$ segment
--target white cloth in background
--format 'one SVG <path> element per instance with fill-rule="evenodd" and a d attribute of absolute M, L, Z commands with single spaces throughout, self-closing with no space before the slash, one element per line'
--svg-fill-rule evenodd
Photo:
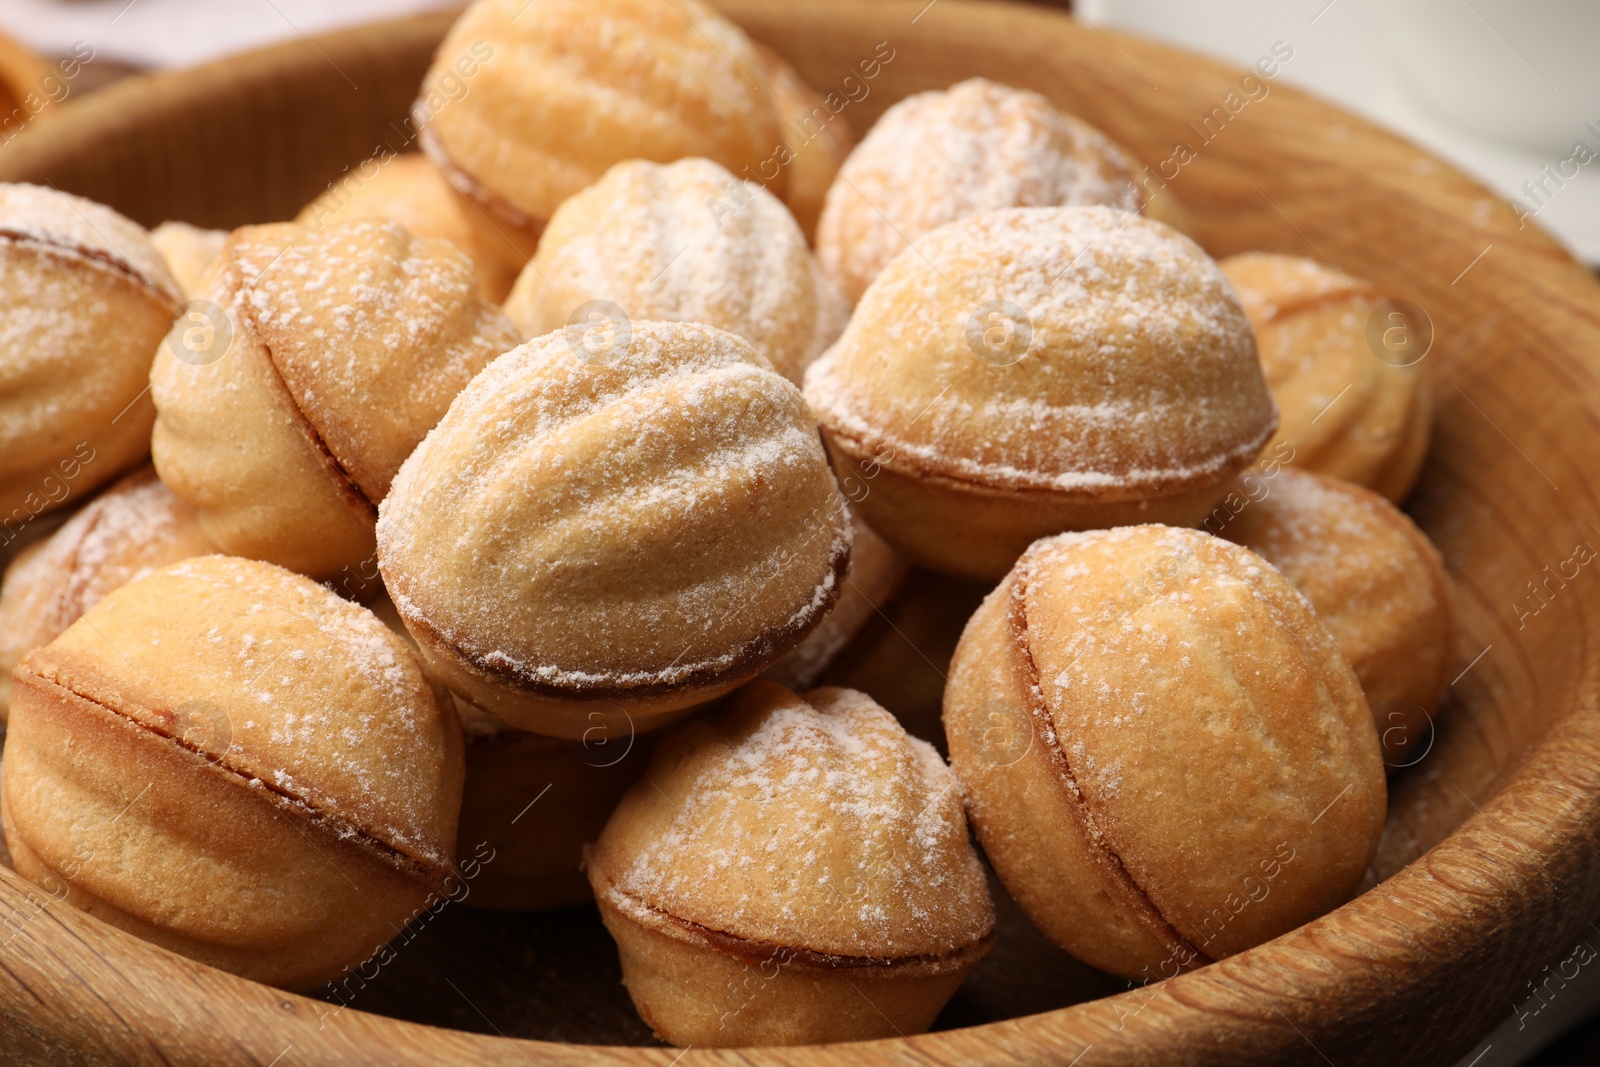
<path fill-rule="evenodd" d="M 1435 2 L 1424 12 L 1420 0 L 1077 0 L 1080 17 L 1098 27 L 1122 29 L 1211 55 L 1245 69 L 1282 41 L 1294 50 L 1277 80 L 1308 89 L 1406 137 L 1464 170 L 1504 197 L 1515 199 L 1579 258 L 1600 267 L 1600 99 L 1585 99 L 1594 81 L 1591 70 L 1573 70 L 1569 48 L 1557 48 L 1540 36 L 1564 25 L 1590 50 L 1581 61 L 1586 68 L 1594 62 L 1595 0 L 1532 0 Z M 1407 83 L 1431 77 L 1427 64 L 1414 61 L 1415 46 L 1393 11 L 1404 4 L 1419 7 L 1412 15 L 1458 20 L 1463 24 L 1444 40 L 1501 82 L 1519 75 L 1550 92 L 1539 115 L 1527 118 L 1530 129 L 1559 114 L 1561 135 L 1541 151 L 1501 141 L 1438 110 Z M 1521 16 L 1514 18 L 1501 9 L 1521 2 Z M 1159 70 L 1147 73 L 1159 85 Z"/>

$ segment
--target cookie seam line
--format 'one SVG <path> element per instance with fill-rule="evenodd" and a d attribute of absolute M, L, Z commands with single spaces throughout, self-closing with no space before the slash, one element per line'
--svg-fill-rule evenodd
<path fill-rule="evenodd" d="M 395 583 L 395 589 L 405 598 L 412 610 L 397 603 L 397 609 L 409 628 L 416 623 L 432 643 L 476 676 L 488 682 L 507 682 L 524 692 L 539 696 L 581 701 L 661 695 L 691 688 L 711 687 L 737 677 L 759 673 L 803 642 L 830 613 L 839 598 L 851 558 L 849 527 L 845 524 L 843 533 L 835 539 L 829 562 L 830 592 L 803 621 L 786 627 L 777 637 L 762 634 L 744 643 L 732 666 L 712 672 L 705 661 L 682 668 L 683 678 L 678 681 L 651 681 L 629 686 L 612 683 L 578 685 L 553 683 L 530 677 L 521 666 L 491 667 L 443 635 L 416 604 L 402 580 Z M 751 669 L 755 648 L 765 640 L 778 650 L 768 655 L 762 666 Z"/>
<path fill-rule="evenodd" d="M 1036 482 L 1029 484 L 1008 484 L 1000 480 L 988 481 L 956 471 L 947 463 L 917 455 L 932 448 L 894 439 L 860 418 L 863 425 L 878 434 L 876 445 L 887 445 L 897 453 L 891 461 L 875 459 L 865 436 L 840 426 L 832 409 L 820 413 L 827 436 L 845 447 L 838 449 L 854 462 L 866 458 L 904 477 L 934 480 L 955 487 L 1006 496 L 1040 497 L 1082 504 L 1116 503 L 1166 499 L 1192 492 L 1207 484 L 1227 481 L 1225 473 L 1257 457 L 1277 432 L 1280 420 L 1275 409 L 1275 418 L 1263 433 L 1229 450 L 1212 465 L 1170 469 L 1151 479 L 1122 478 L 1114 483 L 1082 488 L 1068 488 Z M 1020 483 L 1032 474 L 1006 465 L 980 464 L 984 467 L 1013 471 L 1024 478 L 1012 479 Z M 1113 478 L 1118 476 L 1096 471 L 1061 471 L 1061 475 L 1090 474 Z"/>
<path fill-rule="evenodd" d="M 348 488 L 350 494 L 361 503 L 375 522 L 379 507 L 360 486 L 326 443 L 320 431 L 302 407 L 285 377 L 271 346 L 264 338 L 250 301 L 243 299 L 247 292 L 254 292 L 254 281 L 244 281 L 242 271 L 238 271 L 239 283 L 235 291 L 236 297 L 234 302 L 254 342 L 261 349 L 284 391 L 295 414 L 304 428 L 309 442 L 322 460 Z M 236 263 L 229 263 L 230 270 L 238 270 Z"/>
<path fill-rule="evenodd" d="M 1037 697 L 1037 704 L 1029 709 L 1036 736 L 1040 733 L 1037 723 L 1050 722 L 1052 739 L 1040 738 L 1057 767 L 1070 803 L 1077 812 L 1091 848 L 1109 862 L 1136 896 L 1139 903 L 1170 937 L 1169 947 L 1179 947 L 1193 953 L 1195 959 L 1204 963 L 1215 962 L 1213 958 L 1191 943 L 1167 918 L 1132 873 L 1104 831 L 1095 820 L 1061 744 L 1061 736 L 1044 702 L 1038 669 L 1029 643 L 1025 599 L 1029 567 L 1022 561 L 1018 566 L 1008 618 L 1026 667 L 1031 690 Z"/>
<path fill-rule="evenodd" d="M 433 162 L 452 189 L 483 213 L 492 226 L 498 221 L 516 230 L 520 236 L 536 241 L 542 236 L 549 220 L 541 222 L 530 213 L 518 207 L 491 190 L 457 163 L 430 122 L 422 126 L 418 134 L 419 145 L 426 156 Z M 418 99 L 412 107 L 424 102 Z"/>
<path fill-rule="evenodd" d="M 413 855 L 379 838 L 348 819 L 329 812 L 285 788 L 234 766 L 221 755 L 215 758 L 179 737 L 165 733 L 147 724 L 34 669 L 25 668 L 33 680 L 58 690 L 101 710 L 116 720 L 153 738 L 161 739 L 201 759 L 247 791 L 251 782 L 258 782 L 274 804 L 304 818 L 314 825 L 320 824 L 332 832 L 337 840 L 353 840 L 403 873 L 414 873 L 436 888 L 442 885 L 445 878 L 455 873 L 454 864 L 445 864 Z"/>
<path fill-rule="evenodd" d="M 0 226 L 0 242 L 31 248 L 58 259 L 83 261 L 134 283 L 141 289 L 159 298 L 175 316 L 183 301 L 179 294 L 169 291 L 157 281 L 147 276 L 124 257 L 73 241 L 52 240 L 46 235 Z"/>
<path fill-rule="evenodd" d="M 993 928 L 976 940 L 945 952 L 902 956 L 860 956 L 821 952 L 733 934 L 673 915 L 665 910 L 650 904 L 617 886 L 608 877 L 601 891 L 612 905 L 625 912 L 636 922 L 643 916 L 656 920 L 666 927 L 689 933 L 702 943 L 724 955 L 739 959 L 756 958 L 769 959 L 783 953 L 791 953 L 794 961 L 827 970 L 928 966 L 935 967 L 956 963 L 973 954 L 985 955 L 997 937 Z M 741 951 L 736 946 L 749 946 Z"/>

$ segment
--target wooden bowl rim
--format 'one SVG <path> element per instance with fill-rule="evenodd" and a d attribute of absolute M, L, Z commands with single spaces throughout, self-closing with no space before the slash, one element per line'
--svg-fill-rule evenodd
<path fill-rule="evenodd" d="M 1072 1059 L 1090 1050 L 1143 1062 L 1238 1062 L 1241 1049 L 1260 1059 L 1322 1059 L 1295 1021 L 1310 1011 L 1352 1022 L 1388 1019 L 1395 1005 L 1416 1001 L 1435 972 L 1479 962 L 1477 943 L 1460 932 L 1509 929 L 1541 907 L 1564 910 L 1574 933 L 1600 897 L 1597 875 L 1581 873 L 1600 864 L 1600 717 L 1592 684 L 1583 699 L 1555 724 L 1503 788 L 1439 844 L 1384 882 L 1327 915 L 1261 946 L 1186 975 L 1051 1012 L 967 1028 L 875 1042 L 756 1050 L 669 1050 L 620 1046 L 580 1046 L 446 1030 L 334 1006 L 256 984 L 171 954 L 56 902 L 38 900 L 38 889 L 0 870 L 0 915 L 29 917 L 26 926 L 0 944 L 0 1002 L 12 1013 L 51 994 L 24 979 L 37 974 L 65 998 L 51 973 L 74 976 L 83 993 L 106 1007 L 128 1041 L 154 1055 L 171 1054 L 198 1016 L 177 1007 L 187 1000 L 226 1003 L 239 1021 L 234 1034 L 218 1036 L 205 1047 L 213 1061 L 268 1063 L 294 1049 L 297 1057 L 327 1061 L 338 1055 L 371 1062 L 428 1062 L 448 1055 L 467 1062 L 504 1062 L 506 1053 L 552 1063 L 685 1064 L 763 1061 L 812 1064 Z M 303 60 L 369 52 L 373 38 L 386 32 L 435 33 L 449 18 L 424 16 L 377 23 L 259 50 L 192 69 L 131 78 L 76 103 L 71 113 L 26 135 L 28 159 L 47 154 L 52 139 L 110 121 L 130 99 L 168 99 L 209 78 L 250 78 Z M 1111 47 L 1236 77 L 1231 67 L 1180 50 L 1086 26 L 1056 10 L 974 0 L 938 0 L 947 41 L 962 40 L 962 29 L 998 19 L 1043 41 L 1097 33 Z M 1561 259 L 1561 283 L 1586 326 L 1563 357 L 1593 367 L 1600 348 L 1600 287 L 1590 273 L 1541 233 L 1530 232 L 1522 242 L 1537 255 Z M 1404 143 L 1391 132 L 1281 84 L 1272 90 L 1342 121 L 1355 142 Z M 861 6 L 850 0 L 828 0 L 816 6 L 885 24 L 923 6 L 919 0 Z M 98 1049 L 108 1036 L 80 1011 L 83 1023 L 50 1037 L 65 1048 Z M 786 0 L 723 0 L 719 5 L 741 24 L 757 13 L 776 20 Z M 1419 187 L 1438 180 L 1479 185 L 1432 156 L 1440 177 L 1417 176 Z M 1222 1029 L 1227 1045 L 1191 1045 L 1194 1033 Z M 1393 960 L 1428 954 L 1434 970 L 1398 967 Z M 1585 647 L 1582 677 L 1595 679 L 1600 655 Z M 1338 982 L 1319 981 L 1316 963 L 1338 963 Z M 93 978 L 92 962 L 110 967 L 115 979 Z M 1414 919 L 1397 930 L 1397 913 Z M 1511 272 L 1490 262 L 1480 269 Z"/>

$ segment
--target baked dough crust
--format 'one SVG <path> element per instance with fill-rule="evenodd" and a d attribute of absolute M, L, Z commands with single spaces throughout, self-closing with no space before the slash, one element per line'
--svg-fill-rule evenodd
<path fill-rule="evenodd" d="M 924 1030 L 967 973 L 992 946 L 994 919 L 981 865 L 969 844 L 957 782 L 930 745 L 914 739 L 865 694 L 845 689 L 814 689 L 802 698 L 772 683 L 756 682 L 740 690 L 725 707 L 664 735 L 644 779 L 626 794 L 585 861 L 603 918 L 619 944 L 626 983 L 640 1013 L 663 1038 L 679 1045 L 793 1044 L 892 1036 Z"/>
<path fill-rule="evenodd" d="M 460 695 L 520 728 L 564 738 L 651 730 L 740 685 L 799 643 L 830 611 L 848 564 L 851 531 L 805 400 L 749 343 L 725 331 L 690 323 L 634 322 L 596 359 L 565 331 L 548 334 L 502 357 L 474 381 L 404 466 L 379 522 L 379 565 L 394 603 L 436 675 Z"/>
<path fill-rule="evenodd" d="M 1243 950 L 1329 911 L 1355 891 L 1382 831 L 1386 802 L 1382 760 L 1368 707 L 1332 636 L 1289 582 L 1251 552 L 1197 531 L 1139 526 L 1053 537 L 1034 544 L 969 622 L 953 660 L 943 709 L 953 768 L 967 790 L 969 815 L 996 873 L 1030 918 L 1052 941 L 1094 966 L 1134 979 L 1155 980 Z"/>
<path fill-rule="evenodd" d="M 66 882 L 71 903 L 168 948 L 261 981 L 293 988 L 314 987 L 386 944 L 432 892 L 443 893 L 452 874 L 462 775 L 461 729 L 406 647 L 370 613 L 308 580 L 264 563 L 209 555 L 181 562 L 112 592 L 53 642 L 29 654 L 16 672 L 3 783 L 5 831 L 20 873 L 45 887 Z"/>
<path fill-rule="evenodd" d="M 1379 357 L 1371 341 L 1369 322 L 1389 297 L 1378 287 L 1303 258 L 1266 253 L 1245 253 L 1220 261 L 1255 327 L 1263 371 L 1283 418 L 1271 447 L 1286 443 L 1294 448 L 1293 462 L 1297 467 L 1367 486 L 1398 504 L 1411 491 L 1425 458 L 1433 422 L 1426 360 L 1403 366 Z"/>
<path fill-rule="evenodd" d="M 1198 246 L 1161 223 L 1101 207 L 1017 208 L 977 215 L 934 231 L 884 269 L 860 303 L 840 340 L 807 371 L 805 393 L 824 430 L 840 478 L 865 520 L 912 562 L 960 577 L 997 580 L 1034 539 L 1056 532 L 1134 522 L 1196 523 L 1258 454 L 1276 427 L 1276 412 L 1259 369 L 1251 326 L 1224 276 Z M 998 351 L 984 348 L 992 330 L 1001 341 Z"/>

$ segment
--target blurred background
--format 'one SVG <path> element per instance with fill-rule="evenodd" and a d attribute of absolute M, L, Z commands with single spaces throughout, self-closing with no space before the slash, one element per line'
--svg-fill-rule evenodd
<path fill-rule="evenodd" d="M 1600 0 L 1079 0 L 1074 14 L 1094 27 L 1150 36 L 1248 68 L 1262 55 L 1290 53 L 1280 77 L 1404 135 L 1479 178 L 1517 210 L 1527 224 L 1543 226 L 1592 267 L 1600 261 Z M 364 21 L 461 6 L 457 0 L 19 0 L 0 0 L 0 151 L 28 122 L 45 122 L 77 98 L 138 71 L 191 66 L 278 41 L 305 38 Z M 1460 1067 L 1501 1067 L 1521 1063 L 1552 1067 L 1600 1064 L 1600 967 L 1591 967 L 1561 986 L 1561 995 L 1514 1011 Z M 1600 925 L 1593 929 L 1587 960 L 1600 948 Z"/>
<path fill-rule="evenodd" d="M 1096 26 L 1131 30 L 1247 67 L 1281 41 L 1293 51 L 1280 76 L 1392 128 L 1475 175 L 1591 265 L 1600 266 L 1600 24 L 1600 3 L 1595 0 L 1079 0 L 1075 14 Z M 457 0 L 101 0 L 0 0 L 0 31 L 22 47 L 0 45 L 0 101 L 7 140 L 30 109 L 20 102 L 65 62 L 75 73 L 50 92 L 34 94 L 46 113 L 65 89 L 80 94 L 139 69 L 189 66 L 266 43 L 304 37 L 372 19 L 459 6 Z"/>

